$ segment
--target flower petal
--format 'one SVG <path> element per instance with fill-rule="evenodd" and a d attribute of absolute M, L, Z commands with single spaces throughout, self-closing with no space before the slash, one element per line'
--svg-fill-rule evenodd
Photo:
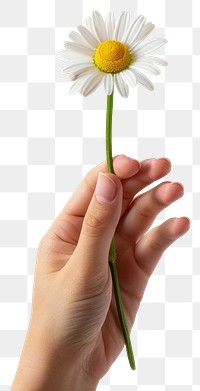
<path fill-rule="evenodd" d="M 120 74 L 122 78 L 125 82 L 125 83 L 130 85 L 131 87 L 135 87 L 137 83 L 136 74 L 135 76 L 135 71 L 133 69 L 129 68 L 130 69 L 127 69 L 121 72 Z"/>
<path fill-rule="evenodd" d="M 60 50 L 55 53 L 55 57 L 60 60 L 65 61 L 69 61 L 68 58 L 67 53 L 68 55 L 68 51 L 63 49 L 61 50 Z"/>
<path fill-rule="evenodd" d="M 145 56 L 147 57 L 143 56 L 145 57 L 140 57 L 140 61 L 141 61 L 145 60 L 143 61 L 148 62 L 152 64 L 156 64 L 162 66 L 166 66 L 169 64 L 166 61 L 161 58 L 152 56 Z"/>
<path fill-rule="evenodd" d="M 66 41 L 64 44 L 64 47 L 69 50 L 75 52 L 81 53 L 82 54 L 87 55 L 92 57 L 94 52 L 94 50 L 88 47 L 81 44 L 80 44 L 73 42 Z"/>
<path fill-rule="evenodd" d="M 85 83 L 81 91 L 81 92 L 83 95 L 85 97 L 89 95 L 96 90 L 99 85 L 101 82 L 104 76 L 105 75 L 101 72 L 98 72 L 98 73 L 89 77 Z"/>
<path fill-rule="evenodd" d="M 78 52 L 70 51 L 67 49 L 63 49 L 59 51 L 58 50 L 55 54 L 55 57 L 60 60 L 67 62 L 70 64 L 74 64 L 85 63 L 91 64 L 92 59 L 91 56 L 84 54 L 82 54 Z"/>
<path fill-rule="evenodd" d="M 114 37 L 115 40 L 121 41 L 124 35 L 125 30 L 126 32 L 127 21 L 128 21 L 130 16 L 128 12 L 127 11 L 123 11 L 120 15 L 116 24 L 113 37 Z"/>
<path fill-rule="evenodd" d="M 105 74 L 104 79 L 104 85 L 105 91 L 107 95 L 111 95 L 113 91 L 114 81 L 114 76 L 110 74 Z"/>
<path fill-rule="evenodd" d="M 131 65 L 132 69 L 138 69 L 151 74 L 155 75 L 159 75 L 161 73 L 159 68 L 156 66 L 147 62 L 136 61 Z"/>
<path fill-rule="evenodd" d="M 67 74 L 81 70 L 87 68 L 89 65 L 89 63 L 74 63 L 76 64 L 72 64 L 66 67 L 61 70 L 61 74 Z"/>
<path fill-rule="evenodd" d="M 68 61 L 68 62 L 72 61 L 71 54 L 73 54 L 68 52 L 70 51 L 63 49 L 61 50 L 56 52 L 55 55 L 56 58 L 63 61 Z M 78 62 L 81 62 L 80 55 L 79 57 L 80 61 Z"/>
<path fill-rule="evenodd" d="M 114 76 L 114 78 L 115 84 L 121 96 L 127 98 L 129 94 L 129 88 L 125 82 L 123 80 L 120 73 L 116 73 Z"/>
<path fill-rule="evenodd" d="M 92 15 L 93 27 L 96 33 L 96 35 L 99 41 L 102 42 L 106 40 L 107 40 L 107 36 L 105 24 L 102 15 L 97 11 L 93 11 Z"/>
<path fill-rule="evenodd" d="M 75 80 L 86 75 L 90 75 L 97 74 L 97 71 L 95 67 L 93 66 L 88 67 L 83 69 L 81 69 L 75 72 L 70 75 L 70 80 Z"/>
<path fill-rule="evenodd" d="M 150 22 L 149 22 L 144 25 L 142 30 L 138 37 L 135 41 L 134 46 L 131 46 L 135 48 L 136 47 L 152 32 L 155 27 L 155 25 Z"/>
<path fill-rule="evenodd" d="M 74 31 L 70 31 L 68 35 L 69 39 L 72 39 L 70 40 L 79 44 L 86 45 L 86 41 L 85 40 L 78 32 Z"/>
<path fill-rule="evenodd" d="M 97 38 L 96 35 L 93 25 L 92 18 L 89 16 L 87 16 L 85 20 L 85 25 L 88 30 L 92 33 L 95 38 Z"/>
<path fill-rule="evenodd" d="M 81 25 L 80 24 L 77 28 L 78 30 L 85 40 L 90 45 L 94 48 L 96 48 L 99 44 L 99 42 L 87 28 Z"/>
<path fill-rule="evenodd" d="M 68 92 L 69 95 L 73 95 L 79 92 L 80 92 L 83 87 L 85 83 L 86 78 L 84 77 L 82 78 L 80 78 L 74 82 L 73 83 L 69 89 Z"/>
<path fill-rule="evenodd" d="M 113 39 L 113 37 L 115 26 L 115 19 L 113 11 L 110 11 L 107 15 L 105 22 L 107 34 L 107 38 L 111 40 Z"/>
<path fill-rule="evenodd" d="M 84 62 L 82 61 L 89 63 L 87 64 L 91 64 L 91 56 L 85 55 L 79 53 L 73 52 L 69 52 L 68 50 L 64 50 L 61 52 L 56 54 L 56 58 L 70 64 L 78 64 Z"/>
<path fill-rule="evenodd" d="M 135 51 L 136 56 L 139 57 L 146 55 L 157 49 L 162 46 L 166 43 L 167 43 L 167 40 L 163 38 L 156 38 L 158 39 L 154 39 L 138 47 Z M 131 49 L 132 51 L 132 48 Z"/>
<path fill-rule="evenodd" d="M 154 87 L 150 80 L 143 74 L 137 70 L 138 71 L 135 71 L 136 76 L 138 83 L 142 84 L 144 87 L 152 91 L 153 89 L 154 91 Z"/>
<path fill-rule="evenodd" d="M 146 20 L 144 17 L 145 16 L 140 15 L 136 20 L 132 22 L 127 31 L 127 32 L 124 37 L 124 43 L 130 46 L 133 45 L 133 44 L 139 35 L 142 30 Z"/>

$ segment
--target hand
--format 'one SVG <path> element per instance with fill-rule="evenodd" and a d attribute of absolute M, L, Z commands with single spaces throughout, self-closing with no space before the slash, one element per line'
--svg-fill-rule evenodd
<path fill-rule="evenodd" d="M 112 288 L 112 281 L 108 261 L 108 255 L 111 239 L 115 235 L 118 274 L 123 303 L 129 330 L 131 330 L 149 278 L 165 249 L 189 229 L 189 221 L 186 217 L 170 219 L 146 233 L 159 212 L 183 195 L 183 186 L 179 183 L 164 182 L 137 196 L 138 192 L 170 172 L 171 166 L 168 159 L 147 159 L 140 164 L 135 160 L 120 155 L 114 158 L 114 168 L 116 175 L 107 173 L 106 163 L 102 163 L 89 172 L 40 242 L 35 275 L 31 322 L 29 328 L 32 341 L 41 341 L 34 344 L 54 357 L 54 362 L 62 362 L 64 372 L 74 363 L 78 372 L 84 373 L 91 382 L 98 383 L 118 356 L 123 347 L 124 343 Z M 100 180 L 95 191 L 98 175 L 101 171 Z"/>

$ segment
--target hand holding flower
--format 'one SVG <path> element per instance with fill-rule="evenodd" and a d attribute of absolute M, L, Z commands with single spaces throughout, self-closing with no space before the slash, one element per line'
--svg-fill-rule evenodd
<path fill-rule="evenodd" d="M 123 301 L 129 332 L 131 329 L 148 280 L 165 249 L 189 229 L 188 218 L 172 218 L 145 234 L 160 211 L 164 209 L 171 203 L 183 195 L 183 187 L 178 183 L 164 182 L 137 196 L 146 186 L 163 177 L 170 171 L 170 162 L 164 158 L 141 162 L 141 168 L 138 162 L 122 155 L 114 158 L 113 164 L 116 175 L 107 173 L 107 164 L 103 162 L 88 173 L 41 241 L 39 246 L 34 284 L 31 319 L 27 338 L 12 391 L 26 390 L 31 391 L 63 391 L 67 390 L 80 391 L 94 391 L 99 381 L 103 377 L 122 350 L 124 343 L 115 302 L 110 271 L 107 259 L 111 239 L 116 231 L 115 237 L 117 256 L 117 267 Z M 100 171 L 103 175 L 104 183 L 96 186 Z"/>
<path fill-rule="evenodd" d="M 79 33 L 72 31 L 69 36 L 73 42 L 64 42 L 65 49 L 57 53 L 57 57 L 70 63 L 71 64 L 62 70 L 63 73 L 68 73 L 70 78 L 73 82 L 68 93 L 73 94 L 79 92 L 86 96 L 90 95 L 103 81 L 107 97 L 106 132 L 106 152 L 108 171 L 114 174 L 112 163 L 112 119 L 114 88 L 114 83 L 122 97 L 128 97 L 129 91 L 129 85 L 133 87 L 138 83 L 153 91 L 153 86 L 150 81 L 141 71 L 157 75 L 161 72 L 155 64 L 164 65 L 168 65 L 165 61 L 159 58 L 146 55 L 168 42 L 164 39 L 157 39 L 144 43 L 141 42 L 148 36 L 155 26 L 151 23 L 145 23 L 146 19 L 141 15 L 134 21 L 130 23 L 130 17 L 129 13 L 125 11 L 121 13 L 116 24 L 113 12 L 109 11 L 105 23 L 99 11 L 94 11 L 91 17 L 87 17 L 86 22 L 86 27 L 82 25 L 78 26 Z M 111 270 L 116 303 L 129 361 L 131 368 L 135 370 L 135 362 L 125 316 L 120 290 L 116 265 L 116 255 L 114 237 L 111 242 L 108 260 Z"/>

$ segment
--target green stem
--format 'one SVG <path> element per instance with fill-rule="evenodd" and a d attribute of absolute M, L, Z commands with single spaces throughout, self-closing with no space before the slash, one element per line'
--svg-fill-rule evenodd
<path fill-rule="evenodd" d="M 130 366 L 133 370 L 136 368 L 130 337 L 126 321 L 121 295 L 118 277 L 116 265 L 116 260 L 115 241 L 113 236 L 111 243 L 109 253 L 109 264 L 111 272 L 114 292 L 115 296 L 116 304 L 120 321 L 126 347 L 128 357 Z M 112 152 L 112 125 L 113 103 L 113 99 L 114 93 L 110 94 L 112 95 L 107 96 L 107 101 L 106 124 L 106 156 L 107 160 L 108 172 L 114 173 L 113 165 Z"/>
<path fill-rule="evenodd" d="M 111 271 L 115 296 L 118 313 L 120 319 L 120 323 L 121 325 L 125 343 L 128 357 L 130 366 L 134 371 L 136 369 L 134 357 L 131 342 L 129 333 L 126 322 L 121 295 L 117 271 L 116 262 L 114 261 L 115 262 L 110 261 L 109 263 Z"/>
<path fill-rule="evenodd" d="M 107 160 L 108 172 L 113 173 L 114 173 L 113 165 L 112 152 L 112 123 L 113 105 L 113 99 L 114 91 L 112 94 L 107 96 L 107 103 L 106 122 L 106 156 Z"/>

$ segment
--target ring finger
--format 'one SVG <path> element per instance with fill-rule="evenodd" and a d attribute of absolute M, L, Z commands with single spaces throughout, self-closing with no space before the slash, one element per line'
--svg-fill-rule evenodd
<path fill-rule="evenodd" d="M 159 260 L 162 255 L 166 249 L 168 247 L 177 239 L 188 231 L 190 227 L 190 220 L 186 216 L 178 218 L 171 218 L 166 221 L 160 225 L 150 230 L 137 244 L 135 250 L 135 256 L 137 260 L 137 263 L 146 275 L 149 276 L 151 275 Z"/>

